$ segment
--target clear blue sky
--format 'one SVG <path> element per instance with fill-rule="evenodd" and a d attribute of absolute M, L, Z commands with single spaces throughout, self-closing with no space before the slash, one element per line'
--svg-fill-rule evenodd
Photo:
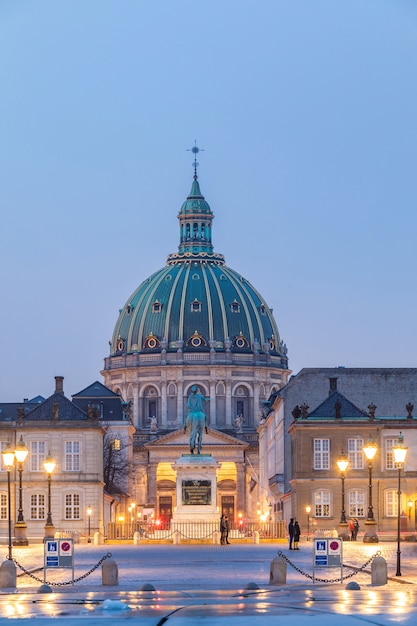
<path fill-rule="evenodd" d="M 274 310 L 281 336 L 287 344 L 291 369 L 336 365 L 392 367 L 417 366 L 416 214 L 417 112 L 417 1 L 410 0 L 0 0 L 0 86 L 1 328 L 0 401 L 13 401 L 53 392 L 55 375 L 64 375 L 67 396 L 98 380 L 119 310 L 142 280 L 165 264 L 166 255 L 177 250 L 179 239 L 177 213 L 192 184 L 192 147 L 195 138 L 204 152 L 199 155 L 201 188 L 215 215 L 213 238 L 215 250 L 225 255 L 227 264 L 251 281 Z"/>

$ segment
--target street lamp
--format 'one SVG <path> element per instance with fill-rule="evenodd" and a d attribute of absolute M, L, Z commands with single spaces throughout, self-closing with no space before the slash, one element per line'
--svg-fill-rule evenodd
<path fill-rule="evenodd" d="M 376 531 L 376 522 L 374 516 L 372 498 L 372 478 L 373 460 L 378 449 L 377 445 L 370 437 L 363 449 L 363 451 L 368 462 L 369 478 L 368 514 L 365 523 L 367 529 L 363 539 L 363 543 L 378 543 L 379 540 Z"/>
<path fill-rule="evenodd" d="M 8 488 L 8 556 L 8 560 L 12 560 L 12 531 L 11 508 L 11 489 L 10 474 L 12 469 L 14 465 L 15 453 L 9 443 L 2 452 L 3 462 L 7 470 Z"/>
<path fill-rule="evenodd" d="M 401 561 L 400 538 L 401 505 L 401 470 L 404 466 L 408 448 L 403 445 L 404 439 L 402 433 L 400 432 L 397 445 L 392 447 L 395 465 L 398 470 L 398 480 L 397 503 L 397 565 L 396 576 L 401 576 Z"/>
<path fill-rule="evenodd" d="M 311 506 L 309 505 L 308 504 L 305 508 L 305 510 L 307 514 L 307 541 L 309 541 L 310 525 L 310 518 Z"/>
<path fill-rule="evenodd" d="M 88 520 L 88 543 L 91 543 L 91 520 L 92 510 L 91 506 L 88 506 L 87 510 Z"/>
<path fill-rule="evenodd" d="M 44 468 L 47 473 L 48 477 L 48 509 L 47 518 L 45 526 L 45 538 L 53 538 L 55 534 L 55 529 L 52 521 L 51 508 L 51 480 L 52 474 L 56 466 L 56 462 L 54 458 L 49 453 L 48 457 L 44 460 L 43 464 Z"/>
<path fill-rule="evenodd" d="M 13 544 L 15 546 L 27 546 L 29 543 L 26 534 L 27 526 L 24 520 L 23 511 L 22 486 L 23 463 L 25 461 L 29 451 L 25 445 L 22 436 L 21 437 L 14 451 L 16 460 L 18 462 L 19 484 L 19 504 L 17 521 L 15 525 L 15 538 Z"/>
<path fill-rule="evenodd" d="M 347 530 L 348 525 L 347 523 L 345 511 L 345 491 L 344 487 L 345 475 L 346 470 L 349 464 L 349 461 L 344 452 L 342 448 L 341 454 L 339 458 L 336 462 L 340 472 L 342 485 L 342 500 L 341 517 L 339 525 L 343 527 L 341 534 L 343 539 L 347 539 L 349 536 Z"/>

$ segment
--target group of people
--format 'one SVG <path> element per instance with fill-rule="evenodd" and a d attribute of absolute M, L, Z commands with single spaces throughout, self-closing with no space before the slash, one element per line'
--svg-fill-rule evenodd
<path fill-rule="evenodd" d="M 300 538 L 301 532 L 299 524 L 297 520 L 291 517 L 288 527 L 289 541 L 289 550 L 299 550 L 298 546 Z"/>
<path fill-rule="evenodd" d="M 229 531 L 229 523 L 228 518 L 227 516 L 223 514 L 220 519 L 220 543 L 223 545 L 228 544 L 230 543 L 228 539 Z"/>
<path fill-rule="evenodd" d="M 349 528 L 351 535 L 351 541 L 356 541 L 359 529 L 359 523 L 357 518 L 351 518 L 349 521 Z"/>

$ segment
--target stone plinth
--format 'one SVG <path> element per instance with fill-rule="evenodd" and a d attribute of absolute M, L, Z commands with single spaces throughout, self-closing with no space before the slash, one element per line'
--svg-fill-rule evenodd
<path fill-rule="evenodd" d="M 217 471 L 220 466 L 210 454 L 193 455 L 187 454 L 181 456 L 173 466 L 177 474 L 176 493 L 176 505 L 170 527 L 175 530 L 178 522 L 193 522 L 197 523 L 218 522 L 219 518 L 219 513 L 217 505 Z"/>

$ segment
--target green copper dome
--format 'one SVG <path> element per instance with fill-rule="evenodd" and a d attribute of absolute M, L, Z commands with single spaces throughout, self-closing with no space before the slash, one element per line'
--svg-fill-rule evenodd
<path fill-rule="evenodd" d="M 236 352 L 279 356 L 279 367 L 288 368 L 286 348 L 280 339 L 277 327 L 271 311 L 262 297 L 248 281 L 235 271 L 225 265 L 223 255 L 214 252 L 212 242 L 212 223 L 214 216 L 200 189 L 199 183 L 195 174 L 190 193 L 177 215 L 180 223 L 180 244 L 176 253 L 169 255 L 165 266 L 144 281 L 130 297 L 120 312 L 111 343 L 110 357 L 132 354 L 179 352 L 197 353 L 202 352 Z"/>

